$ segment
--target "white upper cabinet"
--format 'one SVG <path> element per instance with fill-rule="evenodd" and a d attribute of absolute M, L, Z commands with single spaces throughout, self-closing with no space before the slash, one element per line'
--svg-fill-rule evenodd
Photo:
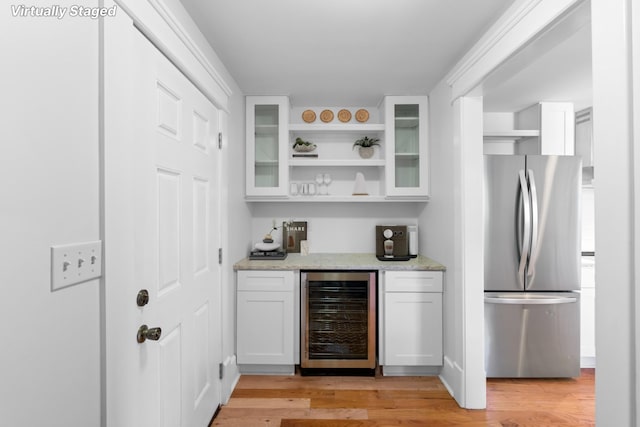
<path fill-rule="evenodd" d="M 484 154 L 509 154 L 524 155 L 528 154 L 541 155 L 574 155 L 575 139 L 575 124 L 574 107 L 571 102 L 541 102 L 514 113 L 484 113 Z"/>
<path fill-rule="evenodd" d="M 289 102 L 287 96 L 246 96 L 246 103 L 246 193 L 247 197 L 280 198 L 286 197 L 288 193 L 288 152 L 287 148 L 288 142 Z"/>
<path fill-rule="evenodd" d="M 428 200 L 427 163 L 427 96 L 387 96 L 379 107 L 290 107 L 287 96 L 246 96 L 246 114 L 247 172 L 246 199 L 251 201 L 322 202 L 345 202 L 424 201 Z M 354 143 L 366 137 L 377 141 L 370 156 L 363 155 Z M 293 146 L 299 139 L 316 147 L 310 151 L 301 151 Z"/>
<path fill-rule="evenodd" d="M 387 161 L 386 168 L 386 195 L 390 198 L 398 197 L 400 198 L 413 197 L 426 199 L 428 195 L 428 131 L 427 127 L 428 109 L 427 96 L 387 96 L 384 100 L 384 114 L 386 127 L 385 136 L 385 149 Z"/>
<path fill-rule="evenodd" d="M 528 144 L 520 144 L 523 151 L 518 154 L 564 155 L 573 155 L 575 144 L 575 122 L 574 107 L 572 103 L 568 102 L 541 102 L 519 112 L 515 116 L 517 129 L 531 129 L 539 131 L 539 137 L 535 138 Z"/>

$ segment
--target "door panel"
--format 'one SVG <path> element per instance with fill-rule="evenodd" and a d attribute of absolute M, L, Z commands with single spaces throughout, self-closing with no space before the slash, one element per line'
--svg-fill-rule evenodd
<path fill-rule="evenodd" d="M 180 175 L 166 170 L 158 170 L 157 189 L 157 210 L 154 215 L 158 219 L 157 236 L 159 257 L 158 268 L 158 296 L 162 296 L 179 285 L 179 263 L 181 258 L 180 249 L 180 220 L 179 216 L 180 208 Z"/>
<path fill-rule="evenodd" d="M 513 294 L 485 293 L 485 360 L 487 377 L 505 377 L 516 378 L 539 377 L 576 377 L 580 375 L 580 293 L 565 292 L 561 293 L 519 293 L 520 302 L 509 301 Z M 567 303 L 557 302 L 564 299 L 573 301 Z M 498 303 L 502 299 L 506 299 L 506 303 Z M 544 302 L 547 297 L 553 302 Z"/>
<path fill-rule="evenodd" d="M 522 291 L 524 287 L 523 278 L 518 274 L 519 256 L 517 241 L 518 224 L 517 220 L 520 191 L 519 172 L 525 168 L 524 156 L 484 155 L 484 213 L 485 229 L 484 238 L 485 274 L 484 278 L 485 290 L 516 291 Z"/>
<path fill-rule="evenodd" d="M 537 213 L 538 221 L 536 245 L 531 254 L 527 274 L 527 291 L 560 291 L 580 289 L 581 241 L 581 210 L 580 206 L 581 166 L 580 159 L 572 156 L 527 156 L 527 169 L 534 178 L 537 197 Z"/>
<path fill-rule="evenodd" d="M 146 232 L 139 243 L 158 256 L 150 256 L 157 273 L 151 276 L 138 278 L 138 282 L 157 280 L 157 292 L 143 315 L 143 322 L 148 314 L 150 326 L 160 326 L 167 332 L 157 345 L 161 362 L 155 374 L 159 379 L 161 425 L 172 426 L 206 425 L 220 402 L 220 382 L 213 376 L 220 361 L 220 346 L 213 347 L 220 339 L 220 319 L 212 314 L 211 307 L 220 301 L 219 266 L 212 258 L 219 244 L 217 208 L 217 150 L 212 148 L 217 138 L 218 112 L 211 104 L 145 37 L 137 35 L 137 92 L 140 99 L 139 142 L 146 145 L 138 162 L 156 174 L 156 180 L 141 188 L 148 196 L 140 200 L 146 205 L 141 212 L 152 206 L 152 215 L 139 219 L 140 225 Z M 151 354 L 155 349 L 154 342 L 142 343 Z M 155 389 L 149 388 L 148 393 L 152 397 Z M 142 167 L 141 174 L 147 174 Z"/>
<path fill-rule="evenodd" d="M 105 164 L 106 192 L 105 246 L 111 268 L 106 270 L 108 350 L 110 363 L 107 368 L 109 379 L 107 397 L 110 426 L 133 425 L 140 427 L 207 425 L 221 401 L 221 385 L 217 375 L 217 367 L 221 360 L 220 269 L 215 257 L 219 244 L 219 151 L 216 147 L 218 130 L 218 112 L 197 88 L 139 32 L 132 28 L 131 54 L 125 70 L 119 70 L 119 102 L 131 108 L 130 117 L 120 122 L 130 132 L 124 137 L 107 139 Z M 139 343 L 132 337 L 142 324 L 163 329 L 160 338 Z M 140 289 L 149 289 L 149 303 L 138 308 L 135 297 Z M 118 283 L 110 282 L 108 277 L 118 277 Z M 108 153 L 112 151 L 119 153 L 119 158 Z M 122 393 L 131 387 L 135 392 Z"/>
<path fill-rule="evenodd" d="M 159 408 L 161 416 L 161 425 L 166 426 L 181 426 L 181 404 L 182 400 L 181 391 L 181 381 L 184 374 L 182 371 L 183 362 L 181 356 L 181 348 L 183 347 L 181 326 L 177 325 L 174 330 L 167 330 L 164 336 L 158 344 L 159 358 L 160 362 L 157 373 L 151 373 L 151 375 L 157 374 L 159 378 Z"/>
<path fill-rule="evenodd" d="M 442 365 L 442 293 L 396 292 L 386 292 L 385 297 L 385 366 L 430 366 Z"/>

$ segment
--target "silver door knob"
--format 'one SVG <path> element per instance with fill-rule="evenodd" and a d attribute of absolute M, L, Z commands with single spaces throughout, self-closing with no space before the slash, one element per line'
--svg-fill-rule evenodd
<path fill-rule="evenodd" d="M 137 333 L 137 343 L 144 343 L 147 339 L 155 341 L 159 340 L 162 330 L 158 327 L 154 328 L 150 328 L 146 325 L 141 325 Z"/>

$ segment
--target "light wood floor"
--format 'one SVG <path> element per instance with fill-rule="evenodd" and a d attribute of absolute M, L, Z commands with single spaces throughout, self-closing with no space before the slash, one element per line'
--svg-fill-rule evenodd
<path fill-rule="evenodd" d="M 525 380 L 491 379 L 487 380 L 487 410 L 466 410 L 460 408 L 436 377 L 321 377 L 281 376 L 242 376 L 227 405 L 223 407 L 210 426 L 275 427 L 331 427 L 406 426 L 462 426 L 469 427 L 492 426 L 498 427 L 553 426 L 595 426 L 595 408 L 594 369 L 583 369 L 581 377 L 576 379 L 535 379 Z"/>

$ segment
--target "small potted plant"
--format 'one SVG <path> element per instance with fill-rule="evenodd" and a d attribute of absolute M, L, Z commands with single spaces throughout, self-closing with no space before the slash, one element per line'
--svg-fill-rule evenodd
<path fill-rule="evenodd" d="M 359 139 L 354 142 L 353 147 L 354 149 L 357 145 L 359 148 L 359 153 L 361 158 L 367 159 L 372 157 L 374 153 L 374 146 L 380 146 L 378 138 L 369 138 L 367 135 L 363 138 Z"/>
<path fill-rule="evenodd" d="M 306 141 L 303 140 L 299 137 L 297 137 L 293 146 L 294 151 L 299 152 L 310 152 L 316 149 L 316 144 Z"/>

